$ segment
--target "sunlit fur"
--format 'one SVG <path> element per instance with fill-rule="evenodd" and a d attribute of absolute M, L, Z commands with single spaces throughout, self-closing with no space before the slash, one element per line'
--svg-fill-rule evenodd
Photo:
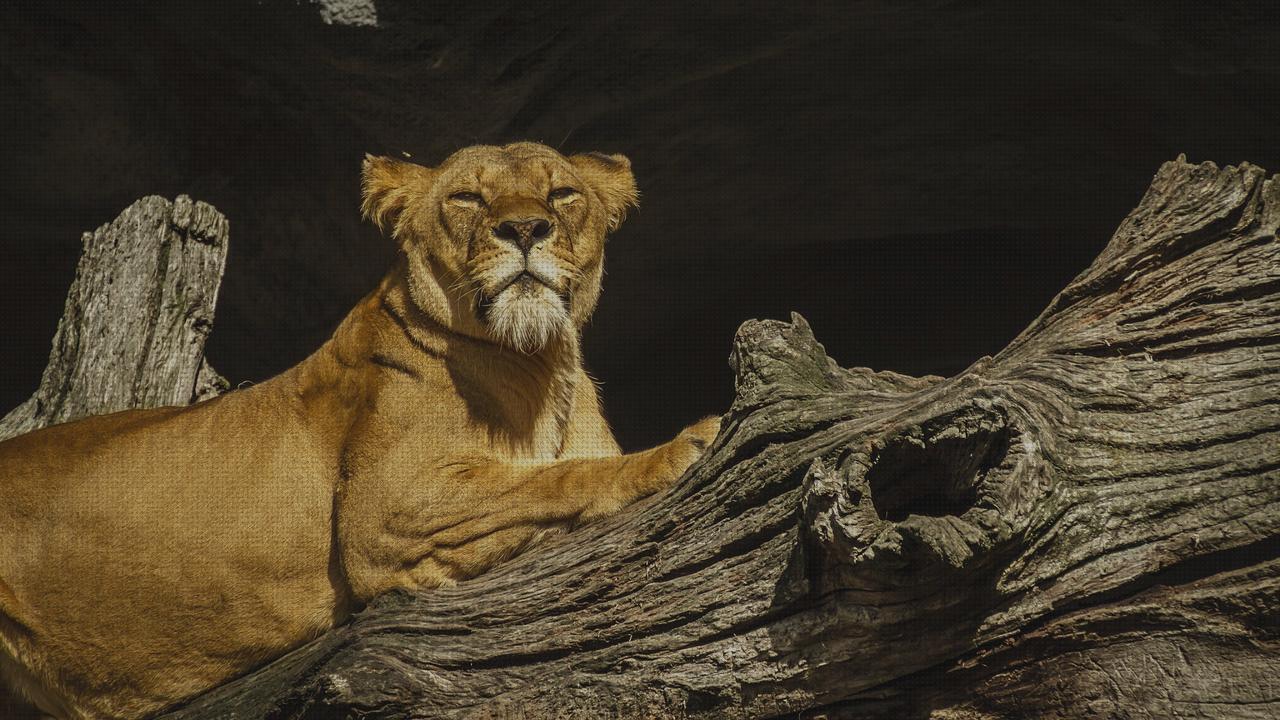
<path fill-rule="evenodd" d="M 124 412 L 51 427 L 0 443 L 0 708 L 6 685 L 57 718 L 135 718 L 150 715 L 280 656 L 330 629 L 382 592 L 440 587 L 476 576 L 545 536 L 614 512 L 675 482 L 715 438 L 719 419 L 705 418 L 658 448 L 622 455 L 602 415 L 595 385 L 582 367 L 577 334 L 599 298 L 605 236 L 637 200 L 629 162 L 620 156 L 560 154 L 538 144 L 466 148 L 434 168 L 382 158 L 365 160 L 363 211 L 397 240 L 404 253 L 377 287 L 356 305 L 327 342 L 308 358 L 274 378 L 193 406 Z M 524 252 L 494 231 L 503 218 L 536 217 L 556 223 Z"/>
<path fill-rule="evenodd" d="M 502 342 L 529 354 L 542 350 L 557 336 L 567 332 L 573 332 L 572 325 L 563 301 L 547 286 L 528 281 L 518 281 L 510 285 L 497 296 L 488 312 L 490 333 Z"/>
<path fill-rule="evenodd" d="M 410 261 L 413 296 L 424 311 L 461 332 L 489 339 L 529 354 L 571 337 L 593 311 L 600 292 L 605 234 L 618 226 L 637 201 L 636 187 L 627 158 L 593 153 L 567 157 L 536 143 L 518 143 L 501 147 L 477 146 L 459 151 L 435 169 L 385 158 L 366 158 L 364 176 L 364 213 L 396 238 Z M 512 243 L 499 238 L 494 230 L 504 219 L 545 218 L 552 228 L 549 236 L 529 250 L 527 257 Z M 526 271 L 531 277 L 512 282 Z"/>

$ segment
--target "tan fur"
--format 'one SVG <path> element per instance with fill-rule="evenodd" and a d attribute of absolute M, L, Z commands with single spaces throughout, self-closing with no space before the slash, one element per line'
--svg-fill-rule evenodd
<path fill-rule="evenodd" d="M 343 621 L 353 609 L 391 588 L 435 587 L 475 576 L 549 532 L 616 511 L 636 499 L 667 487 L 698 457 L 719 427 L 711 417 L 654 450 L 621 456 L 579 358 L 578 336 L 600 293 L 604 237 L 636 202 L 635 182 L 625 157 L 597 155 L 563 156 L 539 144 L 463 149 L 435 169 L 373 156 L 364 161 L 364 213 L 398 240 L 403 258 L 315 354 L 277 378 L 194 406 L 119 413 L 56 426 L 0 444 L 0 676 L 47 712 L 60 717 L 138 717 L 153 713 L 268 661 Z M 531 276 L 509 282 L 529 233 L 500 238 L 494 229 L 506 219 L 544 235 L 527 253 Z"/>

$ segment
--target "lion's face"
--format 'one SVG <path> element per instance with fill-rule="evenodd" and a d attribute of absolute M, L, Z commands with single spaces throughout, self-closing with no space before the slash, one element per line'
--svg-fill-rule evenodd
<path fill-rule="evenodd" d="M 568 157 L 535 142 L 501 146 L 474 146 L 457 152 L 436 169 L 384 158 L 366 158 L 364 170 L 364 212 L 382 227 L 389 226 L 410 259 L 411 281 L 434 283 L 452 308 L 449 320 L 459 328 L 479 332 L 500 343 L 530 353 L 540 350 L 554 337 L 577 330 L 594 309 L 600 290 L 605 234 L 618 226 L 627 209 L 636 203 L 636 188 L 628 161 L 621 156 L 591 154 Z"/>

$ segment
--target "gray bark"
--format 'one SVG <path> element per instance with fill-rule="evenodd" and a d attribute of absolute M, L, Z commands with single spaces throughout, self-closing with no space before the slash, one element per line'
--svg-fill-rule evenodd
<path fill-rule="evenodd" d="M 803 319 L 746 322 L 736 336 L 730 362 L 738 391 L 718 441 L 671 492 L 540 546 L 473 581 L 448 589 L 385 595 L 346 624 L 302 648 L 175 711 L 169 718 L 633 717 L 1024 718 L 1280 717 L 1280 203 L 1280 184 L 1253 166 L 1189 165 L 1180 160 L 1165 164 L 1103 253 L 1007 348 L 949 379 L 840 368 L 828 358 Z"/>
<path fill-rule="evenodd" d="M 39 388 L 31 397 L 0 420 L 0 439 L 83 417 L 128 409 L 184 404 L 216 395 L 228 384 L 204 361 L 204 345 L 212 326 L 216 298 L 227 256 L 228 221 L 210 205 L 180 195 L 173 203 L 153 195 L 134 203 L 112 222 L 83 235 L 83 250 Z"/>

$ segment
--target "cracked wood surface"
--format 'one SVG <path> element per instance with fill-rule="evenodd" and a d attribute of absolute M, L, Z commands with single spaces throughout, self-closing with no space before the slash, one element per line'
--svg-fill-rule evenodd
<path fill-rule="evenodd" d="M 1280 186 L 1258 168 L 1187 164 L 1180 160 L 1163 165 L 1146 195 L 1100 256 L 1005 350 L 948 379 L 838 368 L 802 320 L 746 322 L 738 332 L 730 360 L 738 393 L 717 442 L 675 489 L 609 520 L 580 528 L 459 587 L 383 597 L 342 628 L 171 713 L 173 718 L 412 717 L 816 717 L 885 718 L 1274 717 L 1280 714 L 1280 354 Z M 202 358 L 226 247 L 226 221 L 206 204 L 146 198 L 86 240 L 86 248 L 40 391 L 0 424 L 0 436 L 123 407 L 185 403 L 218 391 L 217 377 Z"/>
<path fill-rule="evenodd" d="M 1190 165 L 1182 159 L 1165 164 L 1103 253 L 1005 350 L 948 379 L 838 368 L 801 319 L 745 322 L 735 339 L 731 360 L 738 394 L 716 443 L 675 489 L 612 519 L 579 529 L 458 587 L 382 597 L 345 626 L 170 715 L 175 718 L 340 717 L 828 717 L 887 718 L 1274 717 L 1280 714 L 1280 241 L 1280 185 L 1254 166 Z"/>
<path fill-rule="evenodd" d="M 186 404 L 211 397 L 226 389 L 226 382 L 204 360 L 204 345 L 212 326 L 215 303 L 226 261 L 228 222 L 214 207 L 181 195 L 173 202 L 152 195 L 134 203 L 111 222 L 83 236 L 83 249 L 39 388 L 32 397 L 0 419 L 0 440 L 61 422 L 129 409 Z"/>

